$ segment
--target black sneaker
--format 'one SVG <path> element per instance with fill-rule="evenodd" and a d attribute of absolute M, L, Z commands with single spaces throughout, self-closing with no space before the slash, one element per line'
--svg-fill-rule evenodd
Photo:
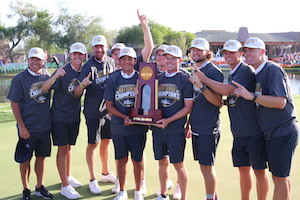
<path fill-rule="evenodd" d="M 43 185 L 39 188 L 36 187 L 35 194 L 35 196 L 39 196 L 44 198 L 45 199 L 53 199 L 53 195 L 50 193 L 49 193 L 47 189 L 46 189 Z"/>
<path fill-rule="evenodd" d="M 28 189 L 24 189 L 23 191 L 23 195 L 22 200 L 32 200 L 31 195 L 31 191 Z"/>

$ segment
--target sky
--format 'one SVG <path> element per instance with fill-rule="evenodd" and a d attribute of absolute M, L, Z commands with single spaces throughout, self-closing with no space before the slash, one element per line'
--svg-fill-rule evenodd
<path fill-rule="evenodd" d="M 198 0 L 184 0 L 180 1 L 174 0 L 97 0 L 26 0 L 22 2 L 27 2 L 32 4 L 39 8 L 46 9 L 55 15 L 60 7 L 67 7 L 70 12 L 85 14 L 88 16 L 100 16 L 102 19 L 102 24 L 106 30 L 118 30 L 123 27 L 135 25 L 139 23 L 136 10 L 139 9 L 141 14 L 145 14 L 150 19 L 160 24 L 171 28 L 176 31 L 185 31 L 193 33 L 199 32 L 203 30 L 225 30 L 231 32 L 238 32 L 240 27 L 247 27 L 249 32 L 252 33 L 294 32 L 300 32 L 299 15 L 299 3 L 295 0 L 212 0 L 208 1 Z M 6 17 L 10 12 L 8 5 L 12 0 L 0 0 L 0 6 L 1 22 L 8 26 L 14 24 Z"/>

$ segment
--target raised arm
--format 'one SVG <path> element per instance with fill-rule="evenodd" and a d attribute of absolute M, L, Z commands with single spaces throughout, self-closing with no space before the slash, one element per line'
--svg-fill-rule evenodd
<path fill-rule="evenodd" d="M 65 66 L 66 65 L 59 67 L 56 71 L 54 75 L 52 76 L 46 81 L 42 84 L 41 89 L 43 93 L 49 90 L 56 80 L 60 77 L 64 76 L 66 73 L 64 69 L 63 69 Z"/>
<path fill-rule="evenodd" d="M 92 84 L 92 81 L 90 81 L 91 73 L 89 73 L 87 77 L 84 78 L 80 84 L 75 87 L 74 91 L 74 95 L 78 97 L 82 95 L 85 88 L 86 87 L 91 84 Z"/>
<path fill-rule="evenodd" d="M 143 30 L 144 36 L 144 48 L 142 50 L 143 61 L 146 62 L 148 61 L 151 55 L 152 51 L 154 47 L 154 45 L 152 35 L 150 29 L 148 25 L 148 19 L 146 15 L 140 15 L 139 10 L 137 10 L 137 14 Z"/>

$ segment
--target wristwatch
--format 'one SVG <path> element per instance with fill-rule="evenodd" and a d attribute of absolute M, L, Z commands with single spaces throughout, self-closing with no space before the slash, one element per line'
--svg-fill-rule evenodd
<path fill-rule="evenodd" d="M 253 97 L 252 101 L 255 102 L 258 96 L 258 94 L 257 93 L 253 93 Z"/>
<path fill-rule="evenodd" d="M 200 87 L 199 89 L 202 94 L 207 88 L 207 87 L 204 83 L 203 86 L 200 90 Z"/>

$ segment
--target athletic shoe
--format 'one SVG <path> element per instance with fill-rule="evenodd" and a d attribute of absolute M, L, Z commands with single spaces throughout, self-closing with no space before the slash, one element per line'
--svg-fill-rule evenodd
<path fill-rule="evenodd" d="M 144 200 L 142 191 L 137 191 L 135 190 L 134 196 L 134 200 Z"/>
<path fill-rule="evenodd" d="M 107 182 L 114 183 L 115 183 L 116 179 L 117 179 L 115 175 L 112 173 L 110 173 L 106 175 L 101 174 L 101 177 L 100 182 L 109 183 Z"/>
<path fill-rule="evenodd" d="M 77 179 L 72 176 L 68 176 L 67 179 L 69 184 L 74 188 L 78 188 L 82 186 L 82 185 Z"/>
<path fill-rule="evenodd" d="M 32 200 L 31 195 L 31 191 L 28 189 L 24 189 L 23 191 L 23 195 L 22 200 Z"/>
<path fill-rule="evenodd" d="M 91 193 L 94 194 L 100 194 L 101 192 L 101 190 L 98 184 L 98 181 L 96 180 L 92 180 L 94 181 L 90 181 L 89 184 L 89 188 Z"/>
<path fill-rule="evenodd" d="M 70 185 L 63 187 L 61 187 L 61 192 L 60 190 L 61 195 L 62 195 L 69 199 L 76 199 L 80 198 L 80 194 Z"/>
<path fill-rule="evenodd" d="M 120 187 L 119 180 L 118 177 L 114 183 L 114 188 L 112 188 L 111 192 L 112 190 L 112 193 L 116 194 L 120 191 Z"/>
<path fill-rule="evenodd" d="M 180 188 L 180 186 L 181 185 L 177 184 L 173 194 L 173 199 L 177 200 L 181 200 L 182 196 Z"/>
<path fill-rule="evenodd" d="M 36 186 L 35 191 L 35 196 L 43 197 L 45 199 L 53 199 L 53 195 L 50 193 L 48 191 L 42 184 L 41 187 L 37 188 Z"/>
<path fill-rule="evenodd" d="M 128 196 L 126 191 L 122 191 L 118 192 L 117 196 L 112 200 L 128 200 Z"/>
<path fill-rule="evenodd" d="M 146 184 L 146 180 L 144 179 L 142 179 L 141 185 L 141 189 L 140 190 L 143 195 L 145 195 L 147 193 Z"/>
<path fill-rule="evenodd" d="M 160 195 L 158 195 L 155 200 L 169 200 L 169 196 L 168 196 L 165 198 Z"/>
<path fill-rule="evenodd" d="M 172 189 L 174 185 L 171 179 L 168 179 L 167 182 L 167 188 L 168 190 Z M 156 196 L 158 196 L 162 193 L 161 192 L 160 190 L 156 192 Z"/>

